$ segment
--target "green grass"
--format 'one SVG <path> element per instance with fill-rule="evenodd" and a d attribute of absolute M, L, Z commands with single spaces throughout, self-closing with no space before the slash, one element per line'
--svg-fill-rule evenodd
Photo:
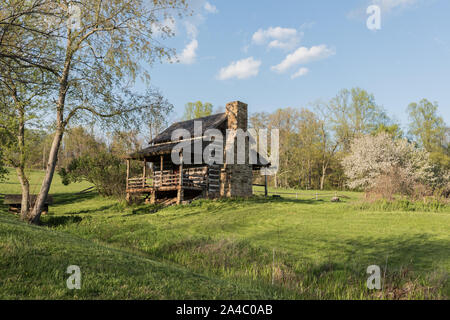
<path fill-rule="evenodd" d="M 148 206 L 128 206 L 115 200 L 102 198 L 93 193 L 80 196 L 74 194 L 88 186 L 84 184 L 76 184 L 65 187 L 60 184 L 59 177 L 55 177 L 52 193 L 55 199 L 49 215 L 42 218 L 43 227 L 32 227 L 24 224 L 5 212 L 0 215 L 1 262 L 2 282 L 0 289 L 0 298 L 75 298 L 127 298 L 208 298 L 339 299 L 375 299 L 379 298 L 440 299 L 449 297 L 448 273 L 450 269 L 450 211 L 448 207 L 440 208 L 437 212 L 405 211 L 401 207 L 385 208 L 362 208 L 359 204 L 361 194 L 352 192 L 338 193 L 343 196 L 341 203 L 330 203 L 334 192 L 316 202 L 315 191 L 283 190 L 276 191 L 298 193 L 302 195 L 284 195 L 279 199 L 266 199 L 259 197 L 248 200 L 197 201 L 190 205 L 166 208 L 158 211 Z M 371 291 L 365 288 L 367 266 L 376 264 L 386 270 L 383 293 Z M 78 263 L 84 275 L 83 288 L 76 292 L 65 289 L 65 265 Z M 16 179 L 11 175 L 10 184 L 0 184 L 0 193 L 18 192 Z M 37 181 L 42 173 L 32 172 Z"/>
<path fill-rule="evenodd" d="M 50 190 L 50 194 L 56 193 L 59 194 L 72 194 L 83 190 L 91 186 L 89 183 L 85 182 L 80 183 L 72 184 L 65 186 L 61 183 L 61 179 L 59 175 L 55 173 L 52 185 Z M 0 194 L 15 194 L 13 193 L 21 194 L 21 188 L 14 170 L 8 169 L 9 173 L 8 180 L 0 183 Z M 30 185 L 30 193 L 35 194 L 39 193 L 41 186 L 43 178 L 43 171 L 37 170 L 27 170 L 26 173 L 28 177 Z"/>
<path fill-rule="evenodd" d="M 0 281 L 0 299 L 166 299 L 211 299 L 255 298 L 262 299 L 267 298 L 265 291 L 224 280 L 205 276 L 167 262 L 159 262 L 138 254 L 80 238 L 70 234 L 26 225 L 0 215 L 0 269 L 2 273 Z M 70 274 L 64 273 L 70 264 L 80 266 L 82 286 L 82 290 L 68 290 L 65 283 Z"/>
<path fill-rule="evenodd" d="M 427 199 L 426 197 L 424 201 L 413 201 L 406 199 L 401 199 L 401 198 L 393 201 L 381 200 L 376 201 L 372 202 L 360 202 L 355 204 L 355 207 L 364 210 L 389 211 L 422 212 L 449 212 L 449 205 L 441 201 L 434 199 Z"/>

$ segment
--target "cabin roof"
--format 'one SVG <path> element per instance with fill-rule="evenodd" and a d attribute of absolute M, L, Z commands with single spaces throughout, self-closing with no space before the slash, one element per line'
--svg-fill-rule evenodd
<path fill-rule="evenodd" d="M 211 129 L 217 129 L 228 119 L 225 113 L 216 114 L 196 119 L 178 122 L 175 123 L 161 133 L 155 138 L 149 142 L 150 145 L 154 145 L 172 141 L 172 134 L 175 130 L 179 129 L 183 129 L 188 130 L 192 138 L 194 135 L 194 121 L 202 121 L 202 136 L 206 130 Z"/>
<path fill-rule="evenodd" d="M 181 151 L 183 147 L 177 146 L 182 141 L 172 141 L 172 132 L 179 129 L 185 129 L 191 134 L 191 152 L 195 154 L 194 142 L 196 138 L 194 138 L 194 121 L 202 121 L 202 135 L 198 138 L 202 138 L 206 130 L 213 129 L 220 129 L 227 120 L 226 113 L 220 113 L 205 117 L 184 121 L 174 123 L 155 138 L 149 142 L 150 146 L 129 155 L 125 158 L 132 159 L 150 159 L 158 156 L 170 154 L 174 151 Z M 253 169 L 270 166 L 270 163 L 266 160 L 258 153 L 258 163 L 253 165 Z M 202 153 L 206 146 L 212 142 L 206 141 L 202 141 Z M 177 149 L 173 148 L 177 147 Z"/>
<path fill-rule="evenodd" d="M 177 151 L 175 148 L 180 142 L 181 141 L 177 141 L 175 142 L 171 142 L 159 144 L 147 147 L 134 153 L 129 155 L 128 158 L 135 159 L 143 159 L 148 157 L 162 155 L 166 154 L 170 154 L 173 150 Z M 181 151 L 183 149 L 179 146 L 178 151 Z M 192 145 L 191 149 L 193 153 L 194 149 Z"/>
<path fill-rule="evenodd" d="M 146 159 L 151 161 L 156 157 L 163 155 L 170 155 L 173 151 L 178 152 L 182 151 L 183 147 L 180 143 L 180 140 L 175 142 L 165 143 L 148 147 L 129 155 L 127 158 L 130 159 L 141 160 Z M 258 169 L 262 167 L 266 167 L 270 166 L 269 161 L 265 159 L 262 155 L 257 152 L 257 164 L 252 165 L 253 169 Z M 195 154 L 194 141 L 195 140 L 191 140 L 191 154 Z M 206 141 L 202 141 L 202 152 L 206 146 L 212 142 Z M 189 142 L 184 142 L 184 146 Z M 201 152 L 201 157 L 203 155 Z"/>

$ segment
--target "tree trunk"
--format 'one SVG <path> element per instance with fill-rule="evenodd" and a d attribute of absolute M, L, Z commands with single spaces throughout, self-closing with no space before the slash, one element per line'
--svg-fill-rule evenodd
<path fill-rule="evenodd" d="M 327 166 L 328 165 L 323 165 L 322 168 L 322 173 L 320 183 L 320 190 L 323 190 L 324 186 L 324 182 L 326 174 Z"/>
<path fill-rule="evenodd" d="M 311 189 L 312 183 L 312 172 L 310 160 L 308 160 L 308 188 Z"/>
<path fill-rule="evenodd" d="M 28 216 L 30 207 L 29 186 L 29 182 L 26 176 L 25 171 L 25 113 L 24 106 L 20 104 L 17 96 L 17 92 L 14 87 L 13 97 L 15 101 L 18 112 L 19 117 L 18 118 L 19 122 L 18 133 L 18 143 L 19 157 L 18 162 L 16 168 L 17 175 L 20 182 L 22 191 L 21 208 L 20 217 L 22 220 L 26 220 Z"/>
<path fill-rule="evenodd" d="M 72 43 L 70 36 L 70 30 L 69 32 L 69 39 L 67 45 L 66 57 L 63 71 L 59 85 L 59 96 L 57 105 L 56 124 L 56 131 L 50 150 L 46 172 L 39 194 L 37 197 L 35 204 L 29 218 L 29 222 L 33 224 L 39 224 L 42 211 L 49 192 L 50 187 L 53 179 L 54 173 L 57 163 L 58 154 L 66 124 L 64 120 L 64 109 L 67 92 L 69 88 L 68 81 L 72 59 L 74 51 L 71 49 Z M 67 122 L 70 119 L 66 119 Z"/>
<path fill-rule="evenodd" d="M 50 151 L 46 172 L 41 188 L 40 192 L 36 200 L 36 202 L 30 215 L 29 220 L 32 224 L 39 224 L 40 218 L 45 202 L 47 198 L 54 174 L 55 169 L 56 167 L 58 151 L 60 146 L 63 135 L 63 128 L 58 128 L 55 134 Z"/>
<path fill-rule="evenodd" d="M 21 208 L 20 218 L 23 220 L 27 220 L 28 215 L 30 207 L 29 185 L 29 182 L 26 176 L 22 167 L 17 167 L 16 170 L 21 186 L 22 191 Z"/>

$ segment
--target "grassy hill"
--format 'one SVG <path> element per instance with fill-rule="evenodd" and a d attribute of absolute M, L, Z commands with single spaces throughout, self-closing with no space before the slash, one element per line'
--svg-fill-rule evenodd
<path fill-rule="evenodd" d="M 87 184 L 62 185 L 57 176 L 51 191 L 56 201 L 40 227 L 28 226 L 6 212 L 5 206 L 0 209 L 0 270 L 1 274 L 0 298 L 98 298 L 107 299 L 122 298 L 151 299 L 178 298 L 245 298 L 302 299 L 445 298 L 449 296 L 450 246 L 450 209 L 441 207 L 437 212 L 363 209 L 358 205 L 359 193 L 346 193 L 343 203 L 331 203 L 328 198 L 315 200 L 315 191 L 288 190 L 298 195 L 286 195 L 279 199 L 266 199 L 259 197 L 249 200 L 198 201 L 190 205 L 166 208 L 158 211 L 152 206 L 128 206 L 113 199 L 102 198 L 94 193 L 77 195 Z M 65 288 L 65 268 L 70 264 L 80 265 L 82 273 L 82 289 L 73 292 Z M 384 285 L 383 291 L 370 291 L 366 287 L 368 265 L 378 265 L 383 269 Z M 12 174 L 8 183 L 0 183 L 0 193 L 21 192 L 16 179 Z M 32 172 L 32 180 L 40 181 L 41 172 Z"/>
<path fill-rule="evenodd" d="M 268 297 L 264 292 L 248 286 L 201 275 L 167 262 L 159 262 L 138 254 L 129 252 L 60 232 L 27 225 L 1 215 L 0 220 L 0 269 L 2 273 L 0 281 L 0 299 L 158 299 L 211 299 L 254 298 L 263 299 Z M 68 290 L 65 283 L 69 275 L 64 272 L 69 265 L 77 265 L 81 268 L 82 290 Z"/>

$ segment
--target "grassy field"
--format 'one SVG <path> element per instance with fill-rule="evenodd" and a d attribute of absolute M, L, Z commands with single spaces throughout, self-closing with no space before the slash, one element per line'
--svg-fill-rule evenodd
<path fill-rule="evenodd" d="M 51 192 L 56 200 L 48 215 L 42 218 L 43 225 L 39 227 L 25 225 L 0 206 L 0 298 L 54 298 L 58 299 L 87 298 L 115 299 L 120 298 L 153 299 L 179 298 L 316 299 L 440 299 L 449 297 L 448 274 L 450 270 L 450 209 L 442 206 L 433 212 L 360 208 L 360 193 L 338 192 L 344 202 L 330 203 L 333 192 L 317 201 L 315 197 L 316 191 L 276 190 L 295 194 L 274 198 L 257 197 L 247 200 L 197 201 L 190 205 L 161 209 L 151 206 L 128 206 L 116 200 L 102 198 L 94 193 L 79 195 L 75 194 L 89 186 L 83 183 L 63 186 L 56 175 Z M 382 268 L 383 290 L 375 291 L 366 289 L 366 270 L 369 265 L 378 265 Z M 72 264 L 81 266 L 82 290 L 67 290 L 65 268 Z M 0 184 L 0 193 L 19 193 L 21 189 L 12 173 L 9 181 Z M 31 172 L 31 181 L 37 193 L 42 172 Z"/>

